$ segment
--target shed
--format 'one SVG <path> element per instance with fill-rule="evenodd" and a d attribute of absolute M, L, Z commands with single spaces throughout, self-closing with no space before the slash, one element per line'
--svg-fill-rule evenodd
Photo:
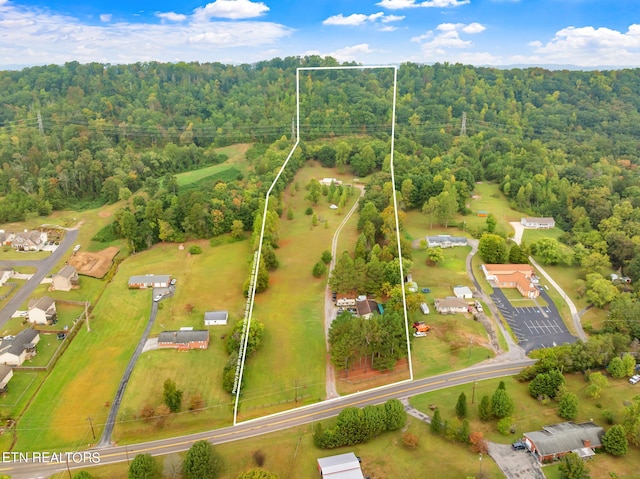
<path fill-rule="evenodd" d="M 227 325 L 228 319 L 228 311 L 209 311 L 204 313 L 204 325 L 206 326 Z"/>
<path fill-rule="evenodd" d="M 486 217 L 488 216 L 488 212 L 484 210 L 480 210 L 477 212 L 477 216 L 480 217 Z"/>
<path fill-rule="evenodd" d="M 364 479 L 364 477 L 360 466 L 360 462 L 355 454 L 353 452 L 317 459 L 318 467 L 322 479 Z"/>
<path fill-rule="evenodd" d="M 472 298 L 473 294 L 470 288 L 469 288 L 465 286 L 455 286 L 453 289 L 454 294 L 457 298 L 464 299 L 468 299 Z"/>
<path fill-rule="evenodd" d="M 421 303 L 420 306 L 420 308 L 422 312 L 424 315 L 428 315 L 430 312 L 429 308 L 427 304 L 428 303 Z"/>

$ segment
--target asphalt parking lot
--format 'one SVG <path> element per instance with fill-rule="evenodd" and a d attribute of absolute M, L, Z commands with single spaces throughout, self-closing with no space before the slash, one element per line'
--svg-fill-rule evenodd
<path fill-rule="evenodd" d="M 549 305 L 542 307 L 514 307 L 507 299 L 500 289 L 495 288 L 492 298 L 496 306 L 504 317 L 516 336 L 520 345 L 527 353 L 534 350 L 566 343 L 573 343 L 578 339 L 571 335 L 559 314 L 558 310 L 546 291 L 542 291 L 540 297 Z"/>

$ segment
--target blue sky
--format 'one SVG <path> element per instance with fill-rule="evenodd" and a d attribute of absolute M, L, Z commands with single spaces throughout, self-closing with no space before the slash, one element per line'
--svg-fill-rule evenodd
<path fill-rule="evenodd" d="M 233 63 L 251 63 L 269 58 L 313 54 L 330 55 L 341 61 L 355 61 L 367 65 L 380 64 L 454 62 L 492 66 L 525 65 L 596 67 L 640 67 L 640 0 L 218 0 L 208 3 L 195 0 L 176 1 L 160 0 L 0 0 L 0 69 L 77 60 L 82 63 L 94 61 L 116 64 L 143 61 L 189 61 Z"/>

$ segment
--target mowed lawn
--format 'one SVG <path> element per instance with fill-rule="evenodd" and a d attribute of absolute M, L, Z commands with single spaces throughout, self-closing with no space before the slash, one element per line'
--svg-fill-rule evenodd
<path fill-rule="evenodd" d="M 228 181 L 234 180 L 238 173 L 246 173 L 247 167 L 247 163 L 245 155 L 251 144 L 238 144 L 216 149 L 216 153 L 226 154 L 228 158 L 225 162 L 191 171 L 177 174 L 176 178 L 179 186 L 188 185 L 209 177 L 216 176 L 225 176 L 224 172 L 230 169 L 233 173 L 232 176 Z"/>
<path fill-rule="evenodd" d="M 312 439 L 313 424 L 239 441 L 214 446 L 223 458 L 223 465 L 218 478 L 223 479 L 235 479 L 241 473 L 256 466 L 252 456 L 258 450 L 265 454 L 264 468 L 281 478 L 318 479 L 317 458 L 353 452 L 362 459 L 361 465 L 364 475 L 373 479 L 436 477 L 440 479 L 455 479 L 478 476 L 480 464 L 476 453 L 471 452 L 469 446 L 454 444 L 430 433 L 427 424 L 409 416 L 404 430 L 386 433 L 368 443 L 336 449 L 322 450 L 315 447 Z M 97 479 L 127 479 L 127 463 L 113 466 L 102 466 L 86 469 Z M 485 456 L 482 465 L 483 479 L 499 479 L 505 477 L 492 460 Z M 419 437 L 416 449 L 408 449 L 403 446 L 402 435 L 405 430 Z M 66 471 L 50 477 L 52 479 L 67 479 Z M 155 459 L 161 468 L 166 456 L 160 456 Z M 322 425 L 329 425 L 331 421 L 323 421 Z"/>
<path fill-rule="evenodd" d="M 482 431 L 489 440 L 501 443 L 509 443 L 520 437 L 523 433 L 537 430 L 545 426 L 565 421 L 557 415 L 558 402 L 552 401 L 546 406 L 531 397 L 528 392 L 528 383 L 520 383 L 512 377 L 503 378 L 508 392 L 516 406 L 512 416 L 516 429 L 516 434 L 504 436 L 497 432 L 496 421 L 482 422 L 478 419 L 477 406 L 484 395 L 492 396 L 501 379 L 478 381 L 474 389 L 473 383 L 446 389 L 413 397 L 410 401 L 412 405 L 427 414 L 431 414 L 430 406 L 434 405 L 440 408 L 442 418 L 455 421 L 455 405 L 460 393 L 464 392 L 468 401 L 471 431 Z M 619 424 L 623 418 L 624 402 L 632 400 L 639 392 L 624 379 L 616 380 L 609 378 L 609 386 L 603 390 L 600 398 L 593 400 L 586 397 L 585 392 L 588 385 L 581 374 L 565 375 L 567 388 L 576 394 L 579 400 L 578 415 L 575 422 L 593 421 L 606 429 L 610 427 L 603 417 L 603 411 L 610 410 L 614 416 L 615 423 Z M 630 446 L 629 451 L 625 456 L 618 458 L 605 454 L 598 454 L 588 462 L 592 478 L 609 477 L 609 472 L 616 472 L 620 478 L 636 478 L 640 469 L 640 449 Z M 473 406 L 471 400 L 475 397 Z"/>
<path fill-rule="evenodd" d="M 265 334 L 262 349 L 253 357 L 248 360 L 245 369 L 245 384 L 240 413 L 245 417 L 261 415 L 265 412 L 300 405 L 300 400 L 304 402 L 314 402 L 325 398 L 325 368 L 326 354 L 324 328 L 324 303 L 327 277 L 317 279 L 312 276 L 313 265 L 319 261 L 323 250 L 330 250 L 333 234 L 348 210 L 358 197 L 359 190 L 355 190 L 342 215 L 331 209 L 326 197 L 322 196 L 316 206 L 304 199 L 308 192 L 303 188 L 311 178 L 335 177 L 347 180 L 351 178 L 338 175 L 335 170 L 322 168 L 310 162 L 298 172 L 293 182 L 300 185 L 299 192 L 290 186 L 285 191 L 283 202 L 285 209 L 292 208 L 294 220 L 287 220 L 285 213 L 280 223 L 280 243 L 276 252 L 280 265 L 278 269 L 270 274 L 270 284 L 267 291 L 256 296 L 253 317 L 265 323 Z M 310 204 L 321 221 L 317 226 L 312 226 L 312 217 L 304 213 Z M 342 245 L 350 250 L 356 245 Z M 322 220 L 328 221 L 326 229 Z"/>
<path fill-rule="evenodd" d="M 211 247 L 202 242 L 203 253 L 199 255 L 187 255 L 188 243 L 184 251 L 177 251 L 176 245 L 161 245 L 157 247 L 166 261 L 173 262 L 164 265 L 162 270 L 173 275 L 177 280 L 175 295 L 162 300 L 152 335 L 156 335 L 163 330 L 172 330 L 187 327 L 210 330 L 210 344 L 207 350 L 180 352 L 173 350 L 148 351 L 141 356 L 134 370 L 123 401 L 114 437 L 119 442 L 133 442 L 145 439 L 174 435 L 178 428 L 182 434 L 230 424 L 232 419 L 232 397 L 222 389 L 222 370 L 228 359 L 224 339 L 231 331 L 235 322 L 243 317 L 245 299 L 242 294 L 242 284 L 248 273 L 247 257 L 251 254 L 248 241 L 243 241 Z M 160 428 L 155 420 L 149 422 L 139 419 L 142 408 L 149 405 L 155 408 L 161 404 L 163 383 L 167 379 L 173 379 L 184 394 L 182 412 L 168 418 Z M 204 311 L 225 310 L 229 312 L 229 322 L 227 326 L 203 327 Z M 203 410 L 196 413 L 188 411 L 190 398 L 195 394 L 200 394 L 204 402 Z M 179 258 L 179 264 L 174 262 L 173 258 Z M 154 270 L 162 271 L 159 264 Z"/>

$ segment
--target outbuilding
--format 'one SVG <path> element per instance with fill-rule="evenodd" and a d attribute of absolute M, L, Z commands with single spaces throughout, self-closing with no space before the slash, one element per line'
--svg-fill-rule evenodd
<path fill-rule="evenodd" d="M 320 473 L 320 477 L 324 479 L 364 479 L 364 475 L 363 475 L 358 457 L 353 452 L 317 459 L 318 469 Z"/>
<path fill-rule="evenodd" d="M 472 298 L 473 294 L 470 288 L 469 288 L 465 286 L 455 286 L 453 289 L 454 294 L 456 298 L 464 299 L 468 299 Z"/>
<path fill-rule="evenodd" d="M 228 319 L 228 311 L 209 311 L 204 313 L 204 325 L 208 326 L 227 325 Z"/>

